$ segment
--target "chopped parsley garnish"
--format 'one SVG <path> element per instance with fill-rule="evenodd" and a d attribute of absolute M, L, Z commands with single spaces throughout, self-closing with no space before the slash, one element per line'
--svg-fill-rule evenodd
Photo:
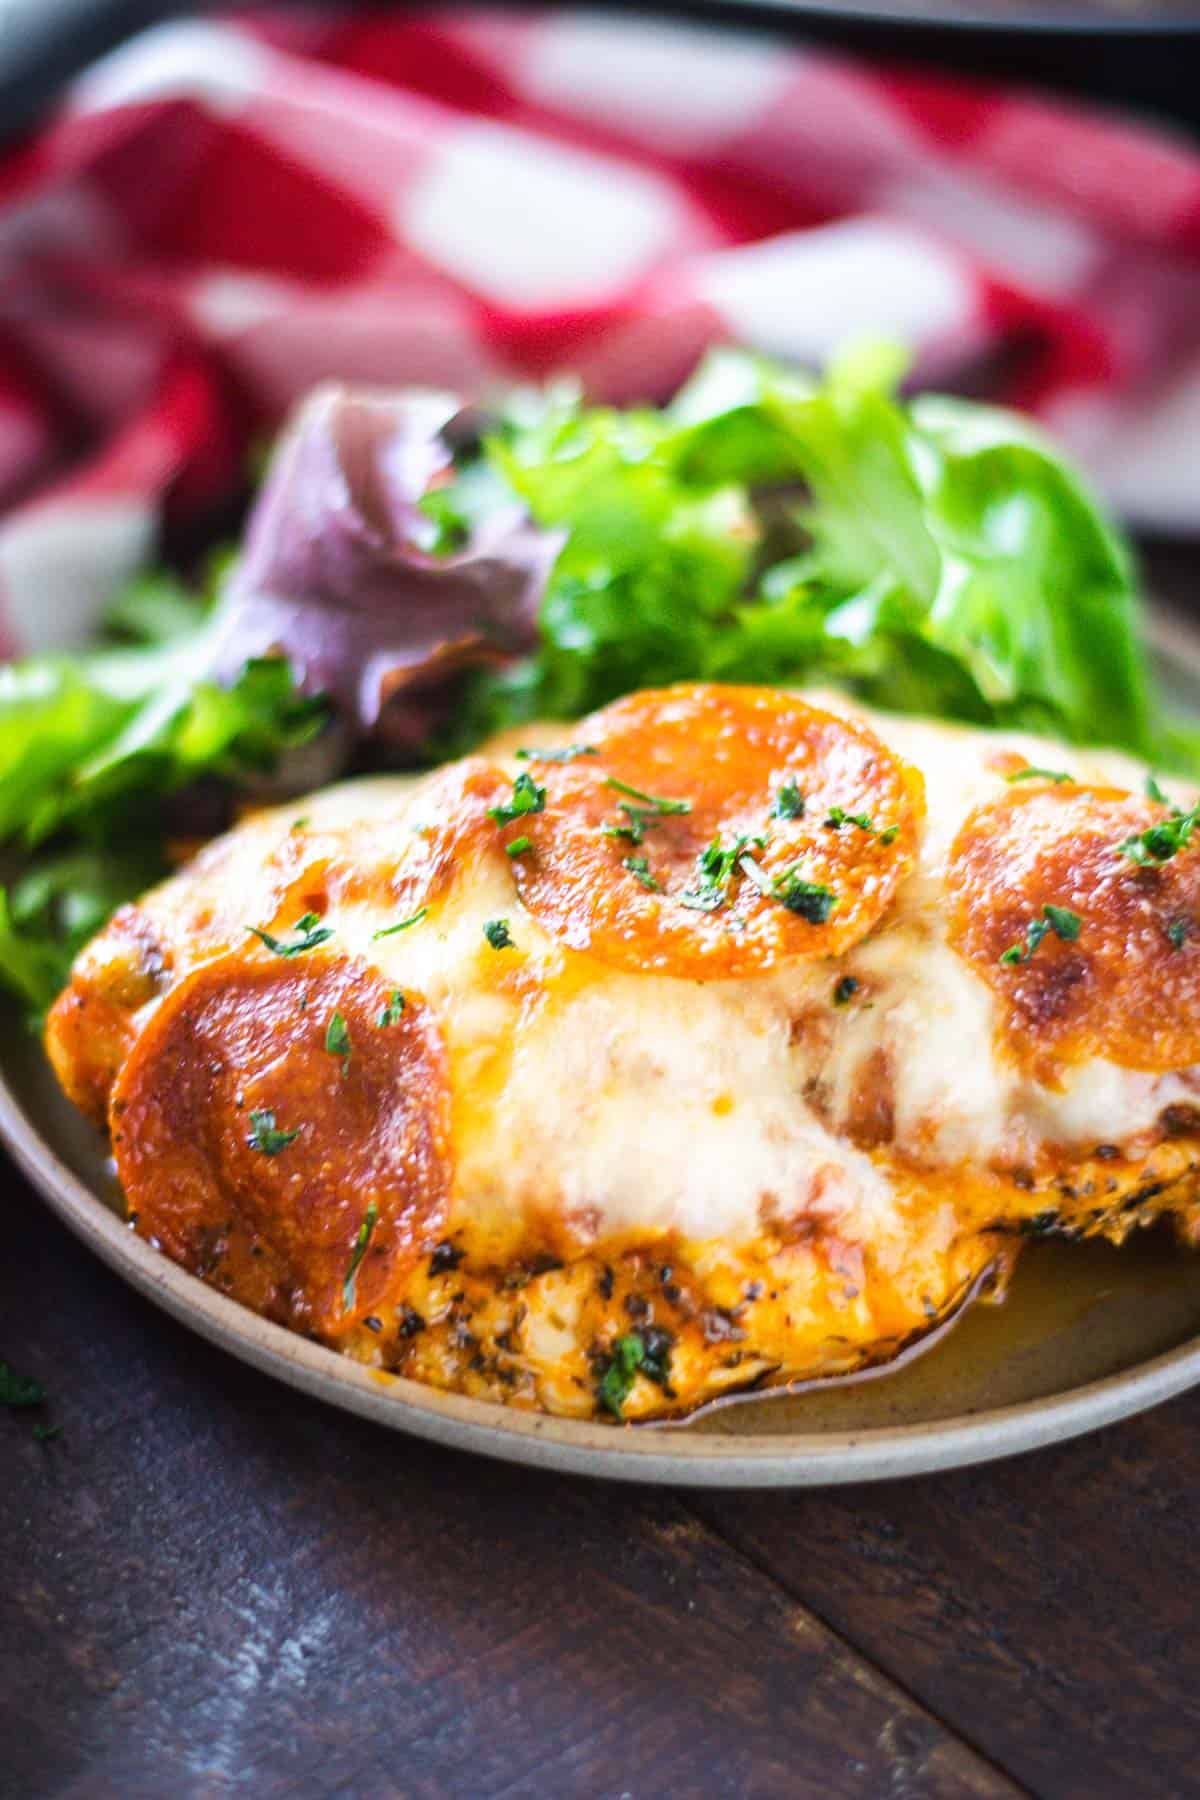
<path fill-rule="evenodd" d="M 672 1338 L 668 1332 L 660 1328 L 649 1327 L 642 1330 L 626 1334 L 616 1340 L 604 1365 L 597 1389 L 598 1405 L 618 1420 L 623 1419 L 623 1407 L 639 1372 L 665 1389 L 669 1381 Z"/>
<path fill-rule="evenodd" d="M 422 906 L 416 912 L 404 919 L 392 925 L 375 931 L 372 935 L 372 941 L 388 937 L 418 925 L 428 914 L 428 906 Z"/>
<path fill-rule="evenodd" d="M 603 835 L 614 838 L 625 839 L 636 845 L 643 843 L 646 829 L 656 822 L 652 816 L 644 810 L 623 805 L 621 809 L 628 815 L 628 823 L 619 825 L 606 825 L 601 828 Z"/>
<path fill-rule="evenodd" d="M 762 891 L 811 924 L 818 925 L 826 923 L 839 903 L 838 895 L 825 884 L 814 883 L 804 878 L 797 867 L 793 867 L 770 879 L 750 856 L 740 858 L 740 866 Z"/>
<path fill-rule="evenodd" d="M 999 960 L 1005 964 L 1018 965 L 1028 961 L 1052 930 L 1063 942 L 1073 942 L 1079 938 L 1082 922 L 1080 915 L 1068 909 L 1048 904 L 1043 907 L 1042 916 L 1029 924 L 1024 945 L 1014 944 L 1002 953 Z"/>
<path fill-rule="evenodd" d="M 661 885 L 650 872 L 647 859 L 643 856 L 638 857 L 628 856 L 623 859 L 622 866 L 632 874 L 645 889 L 652 891 L 661 891 Z"/>
<path fill-rule="evenodd" d="M 1150 775 L 1146 778 L 1145 789 L 1147 797 L 1160 804 L 1168 806 L 1172 804 L 1154 776 Z"/>
<path fill-rule="evenodd" d="M 844 975 L 837 983 L 833 991 L 833 1004 L 838 1007 L 845 1006 L 859 989 L 860 984 L 857 978 L 851 975 Z"/>
<path fill-rule="evenodd" d="M 352 1053 L 351 1039 L 345 1017 L 339 1010 L 335 1010 L 328 1023 L 324 1041 L 324 1046 L 327 1051 L 344 1060 L 344 1066 L 347 1065 Z"/>
<path fill-rule="evenodd" d="M 631 1390 L 645 1354 L 640 1336 L 631 1333 L 617 1339 L 613 1346 L 612 1353 L 599 1382 L 597 1396 L 600 1407 L 619 1420 L 623 1418 L 623 1406 Z"/>
<path fill-rule="evenodd" d="M 771 817 L 783 820 L 793 820 L 804 815 L 806 802 L 804 793 L 795 782 L 783 782 L 777 792 L 771 811 Z"/>
<path fill-rule="evenodd" d="M 334 936 L 332 928 L 320 926 L 320 916 L 313 912 L 307 912 L 298 919 L 292 929 L 299 935 L 293 942 L 283 942 L 261 927 L 247 927 L 248 931 L 257 937 L 267 949 L 280 956 L 288 958 L 310 951 Z"/>
<path fill-rule="evenodd" d="M 12 1408 L 30 1408 L 42 1405 L 45 1401 L 45 1391 L 39 1383 L 14 1371 L 7 1363 L 0 1361 L 0 1405 Z"/>
<path fill-rule="evenodd" d="M 514 858 L 524 853 L 532 848 L 532 840 L 526 835 L 522 835 L 510 842 L 506 847 L 506 853 L 510 858 Z"/>
<path fill-rule="evenodd" d="M 886 846 L 894 842 L 898 835 L 900 828 L 897 823 L 887 827 L 878 834 L 878 840 L 881 845 Z"/>
<path fill-rule="evenodd" d="M 1174 949 L 1178 950 L 1182 949 L 1184 943 L 1190 932 L 1191 923 L 1188 919 L 1182 917 L 1171 920 L 1166 929 L 1166 934 Z"/>
<path fill-rule="evenodd" d="M 739 835 L 730 847 L 723 849 L 719 833 L 698 857 L 696 885 L 679 896 L 680 905 L 709 913 L 718 910 L 728 899 L 729 885 L 747 850 L 752 847 L 762 850 L 766 848 L 766 838 Z"/>
<path fill-rule="evenodd" d="M 276 1129 L 275 1114 L 272 1110 L 252 1110 L 250 1114 L 251 1131 L 247 1139 L 249 1146 L 268 1156 L 278 1155 L 299 1136 L 299 1128 L 286 1131 Z"/>
<path fill-rule="evenodd" d="M 692 803 L 688 800 L 673 800 L 650 795 L 609 776 L 605 782 L 606 786 L 628 796 L 639 804 L 631 804 L 627 801 L 619 802 L 619 810 L 625 814 L 628 822 L 620 825 L 609 825 L 602 828 L 604 835 L 627 839 L 636 845 L 642 843 L 646 830 L 660 822 L 663 817 L 690 814 Z"/>
<path fill-rule="evenodd" d="M 1140 866 L 1152 866 L 1169 860 L 1188 845 L 1200 819 L 1200 804 L 1185 813 L 1177 806 L 1172 806 L 1170 816 L 1123 841 L 1119 846 L 1119 852 Z M 1156 792 L 1149 797 L 1167 803 L 1155 783 Z"/>
<path fill-rule="evenodd" d="M 593 756 L 598 754 L 597 747 L 590 745 L 581 744 L 564 746 L 560 748 L 518 748 L 515 753 L 517 758 L 526 760 L 550 763 L 566 763 L 583 756 Z"/>
<path fill-rule="evenodd" d="M 1043 909 L 1044 918 L 1059 938 L 1064 941 L 1071 942 L 1079 938 L 1082 922 L 1081 916 L 1071 910 L 1048 903 Z"/>
<path fill-rule="evenodd" d="M 716 912 L 726 903 L 727 895 L 723 889 L 715 885 L 709 885 L 686 890 L 677 896 L 679 904 L 690 909 L 705 912 Z"/>
<path fill-rule="evenodd" d="M 813 883 L 802 878 L 793 869 L 772 882 L 772 894 L 789 910 L 814 925 L 821 925 L 827 922 L 838 904 L 838 897 L 828 885 Z"/>
<path fill-rule="evenodd" d="M 378 1207 L 373 1199 L 368 1205 L 355 1240 L 342 1291 L 343 1311 L 348 1311 L 353 1307 L 355 1298 L 357 1273 L 368 1246 L 378 1218 Z"/>
<path fill-rule="evenodd" d="M 506 919 L 492 919 L 484 923 L 483 930 L 484 935 L 491 947 L 496 951 L 514 946 Z"/>
<path fill-rule="evenodd" d="M 640 790 L 613 777 L 608 777 L 605 781 L 605 786 L 624 794 L 643 805 L 651 812 L 661 815 L 682 815 L 690 813 L 692 804 L 690 800 L 670 799 L 651 795 Z"/>
<path fill-rule="evenodd" d="M 863 813 L 849 813 L 839 805 L 833 805 L 830 809 L 824 821 L 825 827 L 836 830 L 847 824 L 852 825 L 869 834 L 875 834 L 875 825 L 870 815 Z"/>
<path fill-rule="evenodd" d="M 377 1022 L 380 1027 L 390 1027 L 398 1022 L 405 1008 L 406 1003 L 402 990 L 391 990 L 387 1004 L 382 1008 L 377 1018 Z"/>
<path fill-rule="evenodd" d="M 1007 775 L 1005 779 L 1011 784 L 1036 779 L 1044 779 L 1056 784 L 1071 783 L 1076 779 L 1068 772 L 1035 766 L 1028 766 Z"/>
<path fill-rule="evenodd" d="M 522 771 L 514 780 L 512 798 L 510 802 L 489 807 L 486 814 L 498 825 L 507 825 L 519 818 L 544 811 L 546 795 L 546 789 L 536 783 L 527 771 Z"/>

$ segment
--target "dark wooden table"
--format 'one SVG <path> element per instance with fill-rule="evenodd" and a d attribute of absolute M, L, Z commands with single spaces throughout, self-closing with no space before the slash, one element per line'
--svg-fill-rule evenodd
<path fill-rule="evenodd" d="M 1156 1799 L 1200 1793 L 1200 1655 L 1194 1626 L 1200 1583 L 1200 1392 L 1091 1438 L 1022 1460 L 894 1485 L 793 1496 L 675 1494 L 549 1477 L 467 1458 L 393 1435 L 281 1388 L 189 1335 L 92 1260 L 10 1171 L 3 1185 L 5 1244 L 0 1300 L 6 1354 L 48 1387 L 60 1438 L 37 1441 L 30 1413 L 0 1413 L 0 1794 L 15 1797 L 421 1796 L 436 1800 L 808 1796 L 895 1800 L 1038 1795 Z"/>
<path fill-rule="evenodd" d="M 822 1800 L 994 1800 L 1027 1792 L 1091 1800 L 1200 1796 L 1200 1392 L 1083 1441 L 1001 1465 L 885 1486 L 790 1496 L 673 1494 L 549 1477 L 462 1457 L 387 1433 L 278 1387 L 187 1334 L 92 1260 L 1 1162 L 0 1354 L 46 1386 L 61 1437 L 39 1442 L 30 1413 L 0 1412 L 0 1793 L 2 1800 L 326 1796 L 488 1800 L 818 1797 Z M 1198 560 L 1179 556 L 1158 563 L 1159 584 L 1186 598 Z"/>

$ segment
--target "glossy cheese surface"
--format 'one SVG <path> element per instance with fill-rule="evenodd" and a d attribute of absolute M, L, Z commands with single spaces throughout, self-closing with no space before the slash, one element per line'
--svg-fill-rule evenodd
<path fill-rule="evenodd" d="M 632 698 L 577 724 L 536 726 L 426 777 L 355 782 L 251 819 L 110 925 L 84 954 L 50 1021 L 48 1043 L 64 1086 L 108 1127 L 137 1227 L 177 1259 L 257 1308 L 383 1366 L 516 1404 L 635 1417 L 682 1408 L 745 1384 L 826 1373 L 891 1355 L 982 1284 L 1000 1284 L 1024 1232 L 1054 1229 L 1115 1235 L 1165 1209 L 1191 1229 L 1200 1113 L 1199 849 L 1143 871 L 1119 847 L 1167 811 L 1142 797 L 1145 772 L 1123 758 L 1023 738 L 867 715 L 840 698 L 692 687 Z M 1074 943 L 1048 930 L 1022 963 L 999 959 L 1049 902 L 1079 914 Z M 1168 981 L 1173 1002 L 1160 1027 L 1135 995 Z M 252 1114 L 271 1118 L 270 1153 L 253 1142 Z M 1072 780 L 1007 778 L 1043 766 Z"/>

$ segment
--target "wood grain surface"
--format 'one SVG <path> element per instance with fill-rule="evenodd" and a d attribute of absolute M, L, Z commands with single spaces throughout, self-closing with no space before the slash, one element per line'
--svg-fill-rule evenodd
<path fill-rule="evenodd" d="M 448 1453 L 377 1429 L 280 1388 L 188 1335 L 95 1262 L 5 1169 L 2 1202 L 11 1225 L 0 1275 L 0 1353 L 49 1389 L 45 1412 L 0 1412 L 0 1795 L 18 1797 L 392 1796 L 467 1797 L 849 1796 L 889 1800 L 1034 1794 L 1157 1797 L 1200 1794 L 1194 1760 L 1200 1663 L 1192 1626 L 1200 1574 L 1200 1395 L 1062 1449 L 982 1470 L 821 1496 L 673 1495 L 539 1475 Z M 63 1427 L 49 1443 L 34 1438 L 36 1419 Z"/>
<path fill-rule="evenodd" d="M 5 1796 L 442 1796 L 655 1795 L 1008 1796 L 1020 1790 L 676 1497 L 514 1471 L 396 1437 L 274 1385 L 188 1335 L 91 1259 L 9 1173 L 2 1203 L 13 1224 L 0 1281 L 5 1356 L 47 1386 L 60 1438 L 37 1441 L 29 1412 L 1 1414 L 0 1539 L 7 1551 L 0 1595 L 0 1782 Z"/>

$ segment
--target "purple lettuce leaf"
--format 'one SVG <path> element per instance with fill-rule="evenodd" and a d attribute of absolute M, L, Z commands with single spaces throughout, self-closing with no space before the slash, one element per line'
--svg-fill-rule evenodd
<path fill-rule="evenodd" d="M 416 753 L 453 704 L 457 675 L 468 668 L 524 655 L 536 645 L 538 606 L 564 535 L 535 527 L 517 501 L 486 516 L 462 549 L 446 556 L 429 553 L 434 527 L 417 502 L 453 470 L 446 433 L 462 415 L 461 402 L 448 395 L 355 390 L 329 385 L 316 390 L 301 406 L 281 440 L 249 522 L 243 550 L 222 599 L 213 672 L 221 680 L 233 679 L 249 658 L 285 654 L 305 692 L 327 694 L 349 738 L 373 739 L 393 753 Z"/>

